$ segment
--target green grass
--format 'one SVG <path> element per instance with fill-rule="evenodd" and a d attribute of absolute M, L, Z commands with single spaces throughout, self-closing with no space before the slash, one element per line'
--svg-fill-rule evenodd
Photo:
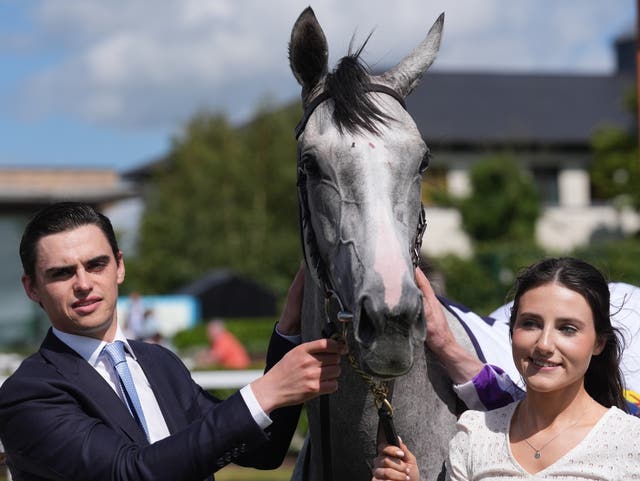
<path fill-rule="evenodd" d="M 246 468 L 233 465 L 229 465 L 214 474 L 217 481 L 290 481 L 295 462 L 295 458 L 287 461 L 281 467 L 275 470 L 258 470 L 251 468 Z"/>
<path fill-rule="evenodd" d="M 295 459 L 285 461 L 283 466 L 275 470 L 258 470 L 251 468 L 246 468 L 234 465 L 228 465 L 221 470 L 215 473 L 216 481 L 289 481 L 292 474 Z M 0 471 L 0 481 L 7 481 L 4 465 Z"/>

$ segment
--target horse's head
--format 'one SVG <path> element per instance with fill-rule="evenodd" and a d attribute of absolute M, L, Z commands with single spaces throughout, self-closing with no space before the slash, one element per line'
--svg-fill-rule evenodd
<path fill-rule="evenodd" d="M 371 76 L 358 60 L 360 52 L 344 57 L 332 73 L 328 72 L 328 51 L 325 36 L 311 8 L 306 8 L 293 27 L 289 49 L 291 68 L 301 86 L 305 113 L 297 130 L 299 187 L 303 242 L 307 264 L 316 280 L 343 310 L 352 315 L 356 351 L 364 368 L 381 377 L 391 377 L 405 374 L 412 366 L 415 350 L 422 345 L 426 334 L 421 294 L 415 283 L 413 253 L 421 242 L 421 177 L 428 164 L 429 152 L 413 120 L 404 107 L 404 98 L 411 92 L 434 59 L 439 46 L 444 16 L 437 20 L 422 43 L 394 68 L 379 76 Z"/>

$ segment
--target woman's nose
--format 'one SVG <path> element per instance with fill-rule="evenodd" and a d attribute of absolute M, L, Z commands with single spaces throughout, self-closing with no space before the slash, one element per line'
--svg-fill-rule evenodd
<path fill-rule="evenodd" d="M 555 346 L 553 329 L 544 328 L 540 331 L 540 335 L 536 343 L 536 349 L 545 354 L 553 352 Z"/>

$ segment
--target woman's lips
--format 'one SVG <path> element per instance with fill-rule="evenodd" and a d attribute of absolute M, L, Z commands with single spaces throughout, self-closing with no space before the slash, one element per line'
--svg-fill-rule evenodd
<path fill-rule="evenodd" d="M 537 367 L 542 368 L 551 368 L 559 366 L 561 364 L 545 360 L 530 358 L 531 363 Z"/>

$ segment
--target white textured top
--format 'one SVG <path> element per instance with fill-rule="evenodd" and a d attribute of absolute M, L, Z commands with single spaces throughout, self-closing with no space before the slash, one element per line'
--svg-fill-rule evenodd
<path fill-rule="evenodd" d="M 467 480 L 561 480 L 565 481 L 586 480 L 626 481 L 640 480 L 640 419 L 627 414 L 615 407 L 609 409 L 581 442 L 556 462 L 536 474 L 531 474 L 522 468 L 513 456 L 511 452 L 508 434 L 512 416 L 518 403 L 516 402 L 490 412 L 467 411 L 461 416 L 457 424 L 457 431 L 450 443 L 450 450 L 447 470 L 449 478 L 456 481 Z"/>

